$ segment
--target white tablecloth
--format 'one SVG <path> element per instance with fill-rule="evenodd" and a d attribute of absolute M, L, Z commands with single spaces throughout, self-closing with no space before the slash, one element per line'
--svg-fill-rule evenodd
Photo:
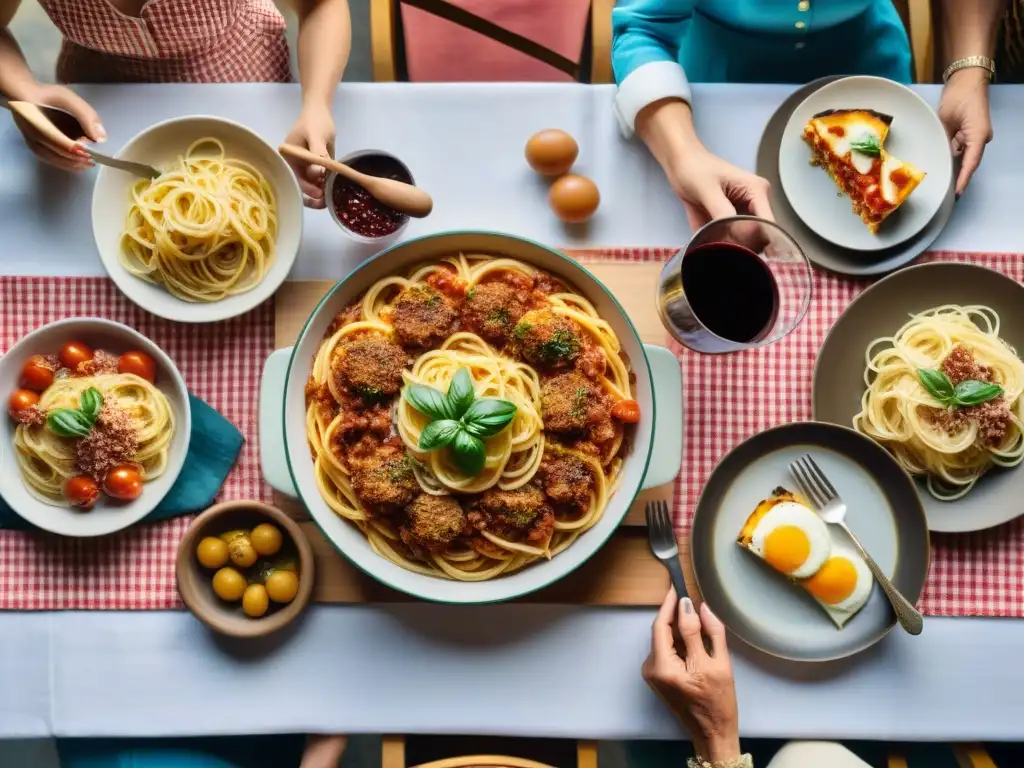
<path fill-rule="evenodd" d="M 647 650 L 651 610 L 512 605 L 471 608 L 406 605 L 383 607 L 315 607 L 296 629 L 264 645 L 240 644 L 213 637 L 186 612 L 0 613 L 0 737 L 217 733 L 317 730 L 674 738 L 679 731 L 639 678 L 639 666 Z M 500 229 L 556 245 L 677 245 L 689 235 L 680 207 L 643 149 L 619 138 L 610 109 L 611 87 L 513 85 L 421 86 L 351 85 L 338 90 L 338 154 L 365 146 L 387 149 L 402 157 L 437 201 L 434 215 L 409 227 L 408 236 L 459 228 Z M 733 646 L 743 734 L 752 736 L 943 740 L 962 739 L 1024 739 L 1024 621 L 931 618 L 921 638 L 895 633 L 870 650 L 841 663 L 788 665 Z M 22 146 L 7 116 L 0 114 L 0 274 L 101 274 L 88 223 L 92 173 L 74 178 L 38 167 Z M 115 148 L 149 123 L 186 113 L 208 113 L 240 120 L 276 143 L 284 136 L 299 101 L 297 88 L 277 85 L 143 86 L 82 87 L 103 117 Z M 993 88 L 996 141 L 936 247 L 964 250 L 1024 251 L 1024 226 L 1018 181 L 1024 173 L 1024 87 Z M 602 209 L 588 227 L 564 229 L 546 209 L 545 187 L 522 162 L 522 146 L 533 131 L 554 126 L 571 131 L 581 143 L 580 171 L 594 177 L 602 192 Z M 767 86 L 697 86 L 698 127 L 712 150 L 751 168 L 761 127 L 791 88 Z M 310 213 L 295 278 L 341 277 L 366 255 L 340 237 L 325 213 Z M 924 87 L 923 95 L 934 103 L 938 90 Z"/>

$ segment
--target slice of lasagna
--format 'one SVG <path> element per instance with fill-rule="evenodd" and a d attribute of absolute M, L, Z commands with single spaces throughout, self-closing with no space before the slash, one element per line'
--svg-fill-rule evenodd
<path fill-rule="evenodd" d="M 862 219 L 872 233 L 877 233 L 882 221 L 900 206 L 927 175 L 911 164 L 902 162 L 886 152 L 883 146 L 893 117 L 869 110 L 831 110 L 817 114 L 809 120 L 804 129 L 803 137 L 812 149 L 812 164 L 823 167 L 852 202 L 853 211 Z"/>

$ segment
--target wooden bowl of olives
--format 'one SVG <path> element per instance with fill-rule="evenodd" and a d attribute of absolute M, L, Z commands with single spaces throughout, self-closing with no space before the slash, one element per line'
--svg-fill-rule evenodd
<path fill-rule="evenodd" d="M 215 505 L 196 518 L 179 544 L 176 563 L 176 577 L 179 594 L 190 611 L 213 630 L 234 637 L 262 637 L 287 625 L 304 609 L 310 598 L 314 577 L 314 560 L 311 546 L 298 525 L 277 508 L 255 501 L 233 501 Z"/>

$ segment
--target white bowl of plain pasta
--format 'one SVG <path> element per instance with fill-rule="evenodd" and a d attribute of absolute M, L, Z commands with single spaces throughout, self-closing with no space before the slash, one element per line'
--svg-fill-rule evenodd
<path fill-rule="evenodd" d="M 328 539 L 359 568 L 391 587 L 424 599 L 454 603 L 484 603 L 511 599 L 551 584 L 587 561 L 615 531 L 640 489 L 668 483 L 679 471 L 682 440 L 681 387 L 679 361 L 665 348 L 643 344 L 628 317 L 610 292 L 576 261 L 536 243 L 495 232 L 451 232 L 408 241 L 382 252 L 337 284 L 314 310 L 293 347 L 275 352 L 267 362 L 260 399 L 263 476 L 278 490 L 301 498 Z"/>
<path fill-rule="evenodd" d="M 184 381 L 171 359 L 152 341 L 123 324 L 96 318 L 70 318 L 45 325 L 22 338 L 0 358 L 0 389 L 8 406 L 0 430 L 0 495 L 12 510 L 37 528 L 65 536 L 85 537 L 109 534 L 139 522 L 161 502 L 179 476 L 187 454 L 191 431 L 189 400 Z"/>
<path fill-rule="evenodd" d="M 297 256 L 302 233 L 303 207 L 299 187 L 286 161 L 255 132 L 230 120 L 206 116 L 191 116 L 160 122 L 137 134 L 116 157 L 146 163 L 165 173 L 153 181 L 101 166 L 93 193 L 92 215 L 94 235 L 102 263 L 120 290 L 136 304 L 155 315 L 181 322 L 212 322 L 243 314 L 269 298 L 285 280 Z"/>

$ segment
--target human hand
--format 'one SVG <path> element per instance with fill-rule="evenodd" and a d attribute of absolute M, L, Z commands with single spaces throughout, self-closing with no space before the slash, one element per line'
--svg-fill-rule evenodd
<path fill-rule="evenodd" d="M 670 589 L 652 626 L 652 649 L 642 668 L 643 678 L 690 732 L 696 749 L 703 758 L 716 762 L 738 758 L 740 754 L 737 705 L 732 670 L 727 648 L 725 627 L 704 603 L 698 615 L 688 597 L 678 601 L 674 589 Z M 682 657 L 677 650 L 673 635 L 673 627 L 677 627 L 684 649 Z M 702 630 L 710 640 L 711 654 L 705 648 Z"/>
<path fill-rule="evenodd" d="M 989 73 L 985 68 L 972 67 L 959 70 L 953 73 L 943 88 L 938 113 L 948 135 L 954 156 L 962 156 L 961 168 L 955 186 L 955 193 L 957 197 L 963 194 L 981 161 L 986 145 L 993 137 L 989 105 Z"/>
<path fill-rule="evenodd" d="M 286 137 L 285 142 L 307 149 L 317 155 L 334 158 L 335 125 L 328 105 L 308 106 L 303 107 L 297 120 Z M 324 181 L 327 174 L 323 166 L 309 164 L 292 157 L 286 157 L 287 161 L 294 171 L 302 191 L 305 205 L 311 208 L 326 208 Z"/>
<path fill-rule="evenodd" d="M 301 762 L 300 768 L 337 768 L 347 745 L 347 735 L 330 735 L 308 734 Z"/>
<path fill-rule="evenodd" d="M 774 221 L 769 200 L 769 182 L 763 178 L 740 168 L 714 155 L 701 145 L 693 148 L 665 167 L 666 175 L 674 191 L 684 204 L 691 227 L 694 231 L 711 220 L 737 215 L 738 211 Z"/>
<path fill-rule="evenodd" d="M 107 137 L 98 115 L 88 103 L 69 88 L 59 85 L 40 84 L 27 93 L 20 94 L 18 99 L 35 104 L 61 108 L 74 115 L 86 132 L 85 136 L 55 138 L 43 132 L 17 112 L 12 112 L 14 123 L 21 133 L 29 149 L 42 161 L 64 170 L 75 172 L 85 170 L 93 165 L 91 158 L 80 143 L 83 139 L 102 143 Z"/>

